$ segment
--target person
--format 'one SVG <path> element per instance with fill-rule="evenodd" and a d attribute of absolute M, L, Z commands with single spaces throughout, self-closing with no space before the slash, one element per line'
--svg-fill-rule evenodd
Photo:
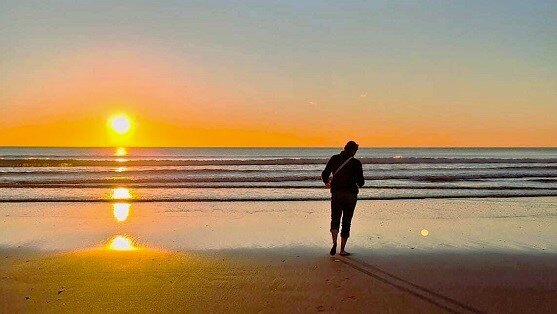
<path fill-rule="evenodd" d="M 333 245 L 330 251 L 330 255 L 336 255 L 337 240 L 342 216 L 341 246 L 339 254 L 344 257 L 350 255 L 345 249 L 347 241 L 350 235 L 351 222 L 356 205 L 359 188 L 363 186 L 365 182 L 363 174 L 362 164 L 359 160 L 354 158 L 359 146 L 355 141 L 349 141 L 345 146 L 343 151 L 338 154 L 331 157 L 322 173 L 322 179 L 326 186 L 331 188 L 331 217 L 330 230 L 332 237 Z"/>

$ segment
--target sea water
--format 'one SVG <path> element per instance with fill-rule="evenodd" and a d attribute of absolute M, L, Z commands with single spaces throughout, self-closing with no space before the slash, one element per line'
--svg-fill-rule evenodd
<path fill-rule="evenodd" d="M 116 198 L 137 201 L 303 201 L 328 199 L 329 193 L 321 180 L 321 172 L 331 155 L 339 153 L 341 149 L 327 148 L 40 148 L 0 147 L 0 202 L 53 201 L 77 202 L 90 201 L 112 201 Z M 553 196 L 557 195 L 557 148 L 360 148 L 356 156 L 362 162 L 366 183 L 359 193 L 360 199 L 376 199 Z"/>

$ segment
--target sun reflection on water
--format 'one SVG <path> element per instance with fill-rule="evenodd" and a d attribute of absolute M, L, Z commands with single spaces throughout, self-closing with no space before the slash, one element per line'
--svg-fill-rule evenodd
<path fill-rule="evenodd" d="M 129 216 L 130 212 L 131 204 L 127 203 L 114 203 L 113 206 L 113 214 L 116 220 L 120 222 L 122 222 L 126 221 Z"/>
<path fill-rule="evenodd" d="M 119 167 L 115 169 L 115 172 L 123 172 L 127 171 L 127 167 L 123 166 L 124 167 Z"/>
<path fill-rule="evenodd" d="M 132 251 L 140 249 L 135 245 L 133 241 L 130 237 L 122 235 L 118 235 L 110 239 L 106 247 L 110 250 L 121 251 Z"/>
<path fill-rule="evenodd" d="M 125 199 L 131 199 L 132 197 L 132 196 L 129 189 L 128 188 L 120 187 L 121 188 L 117 188 L 113 189 L 112 194 L 112 199 L 120 200 Z"/>
<path fill-rule="evenodd" d="M 114 155 L 117 156 L 126 156 L 128 153 L 125 147 L 118 147 L 115 152 Z"/>

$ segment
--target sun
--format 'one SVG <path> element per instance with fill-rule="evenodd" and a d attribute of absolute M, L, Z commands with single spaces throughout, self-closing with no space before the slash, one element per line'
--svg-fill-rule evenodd
<path fill-rule="evenodd" d="M 119 134 L 125 134 L 130 131 L 131 127 L 131 121 L 127 116 L 123 115 L 117 115 L 112 117 L 109 121 L 110 126 L 114 132 L 118 133 Z"/>

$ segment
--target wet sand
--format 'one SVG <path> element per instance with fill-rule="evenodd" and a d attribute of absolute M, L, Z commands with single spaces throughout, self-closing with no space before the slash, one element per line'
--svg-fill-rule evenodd
<path fill-rule="evenodd" d="M 326 311 L 363 312 L 371 308 L 379 311 L 414 312 L 440 312 L 436 306 L 400 291 L 388 285 L 371 279 L 355 270 L 324 256 L 307 255 L 293 255 L 289 252 L 219 252 L 199 254 L 154 252 L 113 252 L 89 251 L 85 252 L 48 256 L 32 256 L 24 254 L 17 257 L 10 257 L 2 262 L 1 297 L 3 301 L 2 312 L 38 312 L 51 311 L 90 312 L 121 312 L 126 311 L 153 312 L 213 312 L 217 311 L 248 312 L 268 311 L 273 312 L 308 312 Z"/>
<path fill-rule="evenodd" d="M 350 245 L 353 256 L 347 259 L 328 257 L 328 206 L 327 202 L 265 203 L 134 204 L 118 209 L 105 204 L 2 204 L 0 208 L 2 233 L 0 248 L 0 288 L 1 312 L 88 311 L 101 312 L 146 311 L 315 312 L 321 311 L 350 312 L 550 312 L 557 304 L 556 198 L 509 200 L 444 200 L 359 202 Z M 118 251 L 108 244 L 117 234 L 126 235 L 138 250 Z"/>
<path fill-rule="evenodd" d="M 438 300 L 459 312 L 473 311 L 495 313 L 551 313 L 557 306 L 557 253 L 541 254 L 489 252 L 462 253 L 425 253 L 397 255 L 372 254 L 365 256 L 355 256 L 351 258 L 355 265 L 387 279 L 390 283 L 407 287 L 434 301 Z"/>
<path fill-rule="evenodd" d="M 43 312 L 48 311 L 91 312 L 158 311 L 169 312 L 182 311 L 223 312 L 313 312 L 324 311 L 347 312 L 401 312 L 408 313 L 465 312 L 548 313 L 557 306 L 555 291 L 557 280 L 557 255 L 522 256 L 497 254 L 469 255 L 393 256 L 382 255 L 366 260 L 357 254 L 349 259 L 329 257 L 314 250 L 296 248 L 288 250 L 273 249 L 197 252 L 192 253 L 152 251 L 118 252 L 99 249 L 60 254 L 48 254 L 20 249 L 2 249 L 0 294 L 2 312 Z"/>

